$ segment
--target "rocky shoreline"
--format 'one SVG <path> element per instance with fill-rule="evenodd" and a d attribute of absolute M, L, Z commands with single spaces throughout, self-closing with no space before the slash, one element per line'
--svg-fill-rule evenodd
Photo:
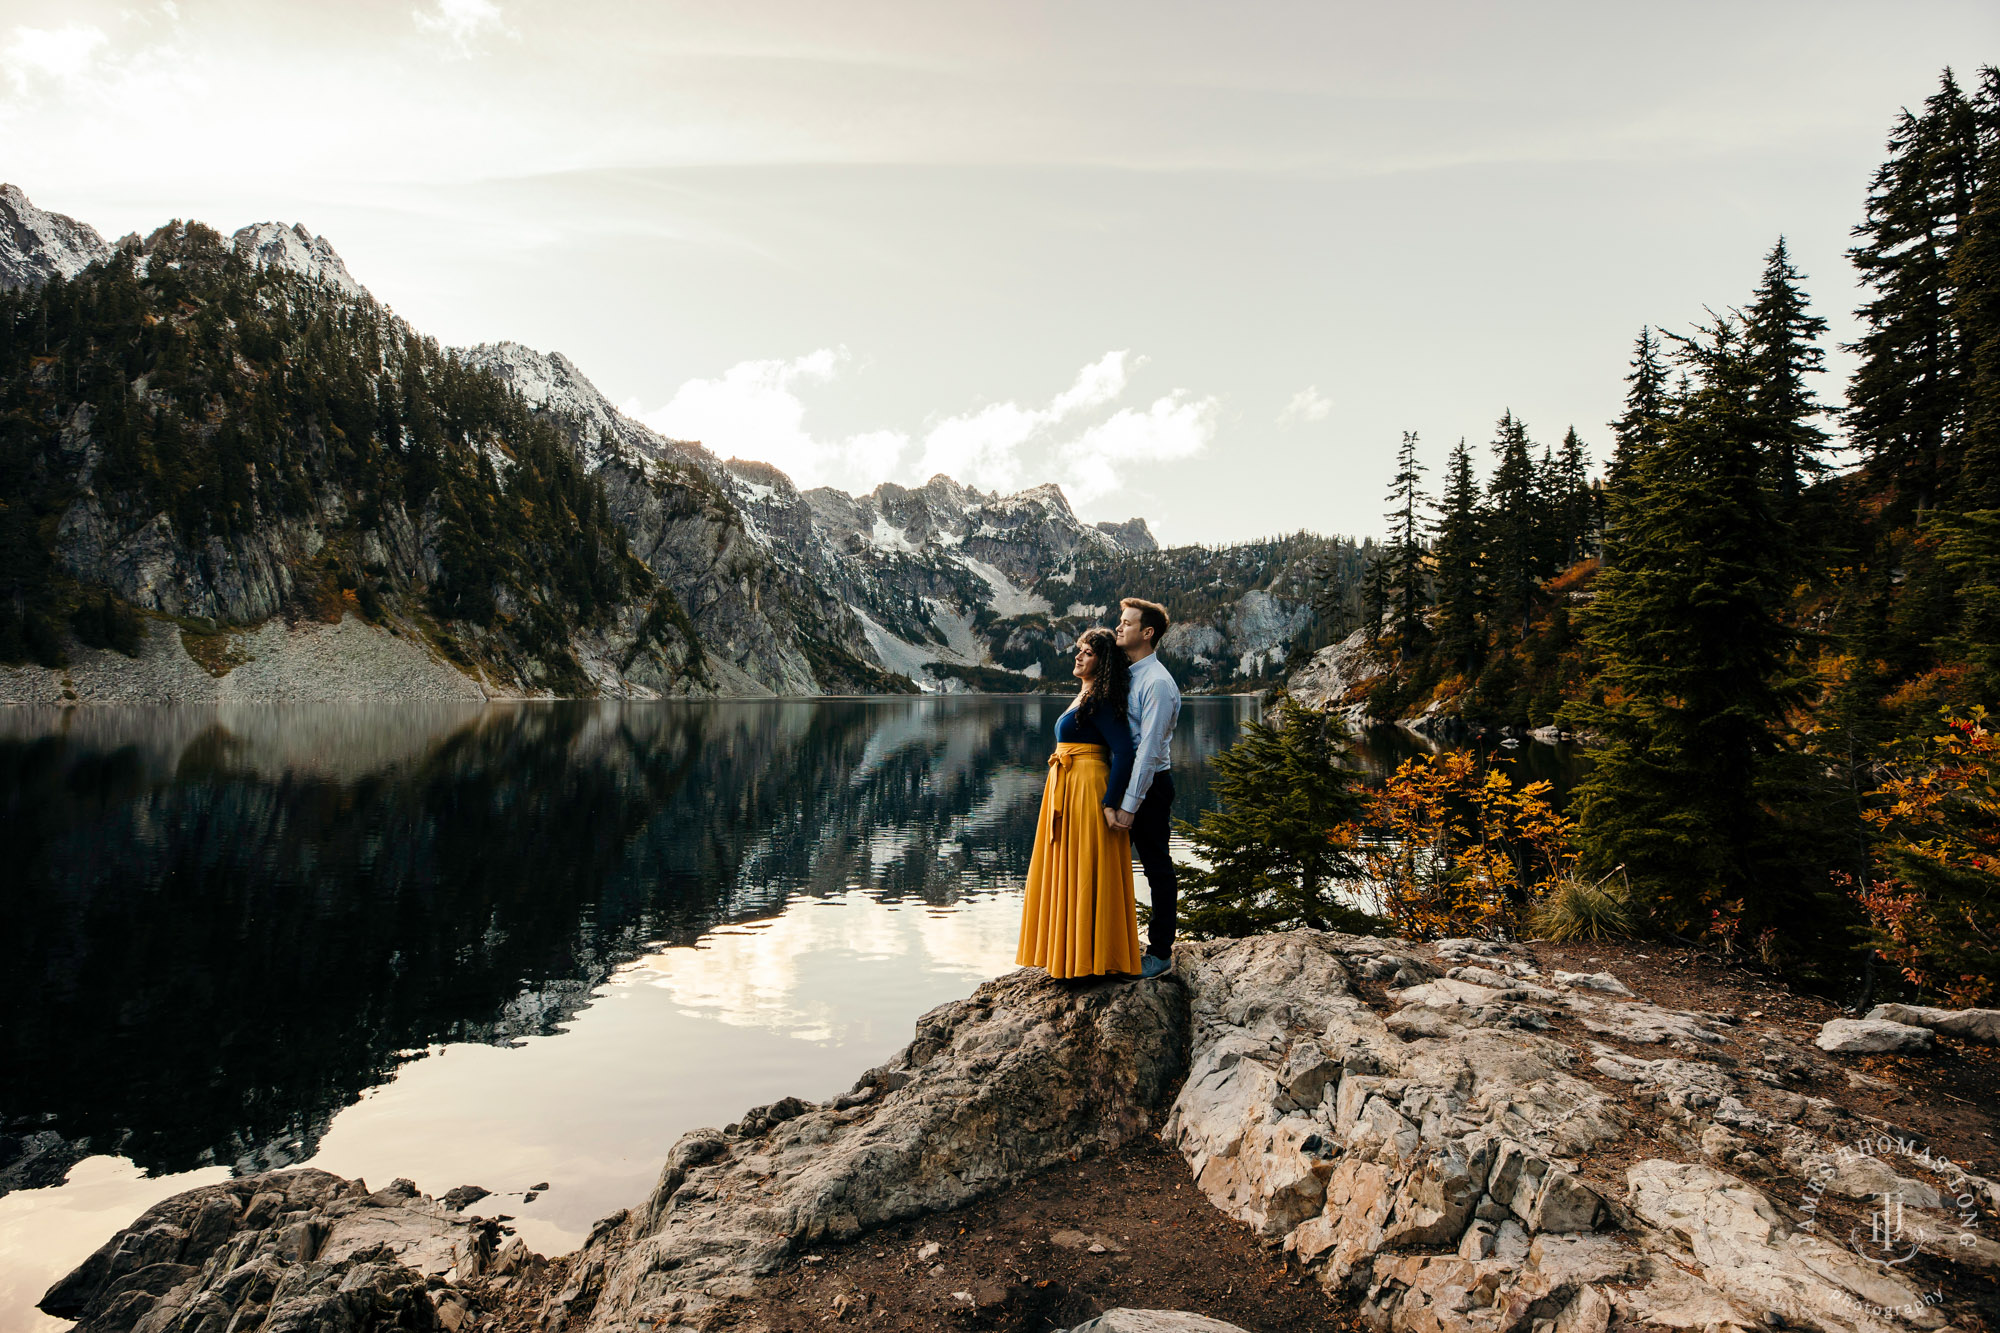
<path fill-rule="evenodd" d="M 789 1321 L 784 1275 L 885 1262 L 880 1237 L 1157 1136 L 1184 1159 L 1189 1183 L 1335 1310 L 1386 1333 L 1603 1333 L 1612 1329 L 1972 1330 L 1996 1324 L 2000 1185 L 1968 1165 L 1994 1133 L 1989 1101 L 1950 1116 L 1893 1113 L 1925 1070 L 1882 1062 L 1956 1060 L 1949 1076 L 1990 1080 L 1995 1065 L 1983 1021 L 1912 1008 L 1846 1021 L 1930 1032 L 1932 1056 L 1822 1051 L 1825 1013 L 1697 1008 L 1670 973 L 1635 964 L 1617 974 L 1548 947 L 1447 940 L 1434 946 L 1304 931 L 1182 946 L 1168 979 L 1075 987 L 1017 971 L 921 1018 L 911 1046 L 823 1106 L 788 1099 L 678 1141 L 650 1198 L 601 1222 L 579 1252 L 548 1262 L 401 1183 L 379 1193 L 310 1170 L 244 1178 L 162 1202 L 53 1289 L 43 1306 L 94 1333 L 315 1328 L 772 1329 Z M 940 1291 L 936 1326 L 1029 1328 L 1021 1302 L 918 1251 L 901 1266 Z M 821 1318 L 887 1328 L 891 1312 L 848 1285 L 830 1294 Z"/>

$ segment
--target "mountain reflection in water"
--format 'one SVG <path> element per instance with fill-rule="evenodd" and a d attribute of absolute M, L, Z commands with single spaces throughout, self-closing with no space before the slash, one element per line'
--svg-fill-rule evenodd
<path fill-rule="evenodd" d="M 163 1175 L 215 1163 L 247 1171 L 311 1159 L 337 1113 L 435 1047 L 463 1042 L 503 1046 L 568 1024 L 619 965 L 783 912 L 797 898 L 944 910 L 1017 888 L 1024 874 L 1058 698 L 946 699 L 418 708 L 311 707 L 0 712 L 0 801 L 9 866 L 4 898 L 13 989 L 0 1026 L 0 1113 L 14 1156 L 52 1136 Z M 776 957 L 733 957 L 734 978 L 669 968 L 685 1006 L 736 1024 L 772 1023 L 808 1040 L 827 1039 L 842 1017 L 791 1014 Z M 1206 803 L 1205 757 L 1231 742 L 1253 702 L 1191 699 L 1175 742 L 1183 814 Z M 763 997 L 744 1015 L 716 998 L 727 987 Z M 924 1007 L 969 989 L 977 969 L 938 994 L 910 997 Z M 905 1038 L 915 1010 L 897 1016 L 891 1050 Z"/>
<path fill-rule="evenodd" d="M 0 1330 L 59 1327 L 31 1307 L 48 1284 L 157 1199 L 235 1172 L 306 1163 L 380 1184 L 404 1174 L 433 1194 L 467 1182 L 503 1192 L 473 1211 L 506 1214 L 543 1253 L 572 1249 L 595 1219 L 643 1197 L 678 1134 L 788 1094 L 826 1098 L 906 1043 L 917 1015 L 1012 967 L 1019 903 L 1060 697 L 960 697 L 915 699 L 479 706 L 0 710 L 0 907 L 11 987 L 0 1023 Z M 1187 699 L 1174 742 L 1178 814 L 1211 806 L 1208 762 L 1259 709 L 1249 698 Z M 1426 743 L 1395 731 L 1360 738 L 1356 760 L 1377 779 Z M 1528 778 L 1556 752 L 1522 754 Z"/>

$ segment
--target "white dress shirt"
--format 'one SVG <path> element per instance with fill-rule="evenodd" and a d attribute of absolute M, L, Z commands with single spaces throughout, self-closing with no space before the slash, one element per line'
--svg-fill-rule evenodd
<path fill-rule="evenodd" d="M 1180 691 L 1169 672 L 1155 652 L 1132 665 L 1126 714 L 1135 745 L 1134 765 L 1121 806 L 1127 812 L 1137 812 L 1158 773 L 1170 770 L 1170 745 L 1181 701 Z"/>

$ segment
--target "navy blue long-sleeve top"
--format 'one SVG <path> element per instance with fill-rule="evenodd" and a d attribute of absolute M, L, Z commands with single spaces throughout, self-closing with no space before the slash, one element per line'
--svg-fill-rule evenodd
<path fill-rule="evenodd" d="M 1073 707 L 1058 718 L 1055 728 L 1055 739 L 1060 743 L 1080 743 L 1106 746 L 1110 754 L 1110 773 L 1102 805 L 1116 807 L 1121 802 L 1131 775 L 1136 750 L 1128 724 L 1122 718 L 1100 717 L 1101 710 L 1092 704 L 1081 708 Z"/>

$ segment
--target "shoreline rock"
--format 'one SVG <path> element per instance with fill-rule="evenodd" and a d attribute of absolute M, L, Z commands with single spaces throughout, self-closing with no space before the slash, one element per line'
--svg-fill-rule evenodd
<path fill-rule="evenodd" d="M 246 1176 L 176 1195 L 149 1209 L 50 1289 L 39 1305 L 49 1315 L 78 1320 L 75 1333 L 155 1333 L 263 1329 L 269 1332 L 359 1333 L 373 1328 L 439 1328 L 443 1307 L 466 1304 L 451 1292 L 450 1279 L 479 1276 L 497 1259 L 498 1224 L 459 1217 L 402 1179 L 372 1194 L 364 1184 L 309 1168 Z M 516 1240 L 515 1263 L 526 1262 L 526 1249 Z M 447 1312 L 442 1326 L 456 1327 Z"/>
<path fill-rule="evenodd" d="M 310 1170 L 245 1177 L 158 1204 L 51 1290 L 43 1306 L 94 1333 L 296 1328 L 457 1327 L 494 1291 L 465 1281 L 537 1273 L 500 1297 L 514 1326 L 634 1333 L 663 1326 L 740 1327 L 759 1280 L 800 1262 L 803 1251 L 992 1196 L 1047 1168 L 1120 1147 L 1155 1128 L 1186 1160 L 1195 1188 L 1378 1333 L 1597 1333 L 1640 1325 L 1716 1333 L 1790 1327 L 1837 1333 L 1939 1328 L 1938 1274 L 2000 1274 L 2000 1242 L 1980 1232 L 1979 1213 L 2000 1208 L 2000 1186 L 1909 1146 L 1890 1126 L 1784 1084 L 1855 1077 L 1854 1068 L 1733 1016 L 1656 1005 L 1608 972 L 1543 970 L 1526 947 L 1458 939 L 1433 944 L 1302 931 L 1181 946 L 1167 979 L 1071 985 L 1022 969 L 921 1017 L 909 1047 L 824 1105 L 788 1098 L 678 1140 L 649 1199 L 598 1223 L 584 1247 L 547 1268 L 517 1240 L 501 1249 L 497 1223 L 465 1218 L 401 1182 L 382 1192 Z M 1885 1262 L 1846 1231 L 1863 1206 L 1892 1200 L 1927 1268 Z M 1198 1328 L 1174 1312 L 1117 1309 L 1084 1328 Z"/>
<path fill-rule="evenodd" d="M 982 985 L 970 996 L 920 1017 L 913 1042 L 892 1061 L 863 1075 L 852 1091 L 821 1107 L 790 1099 L 753 1111 L 727 1130 L 695 1130 L 677 1141 L 649 1201 L 603 1222 L 570 1263 L 568 1282 L 542 1312 L 545 1327 L 586 1316 L 591 1333 L 639 1333 L 663 1322 L 704 1326 L 730 1297 L 742 1297 L 804 1244 L 849 1238 L 884 1224 L 969 1203 L 1057 1163 L 1115 1148 L 1158 1125 L 1159 1113 L 1185 1066 L 1188 994 L 1178 981 L 1061 983 L 1026 968 Z"/>

